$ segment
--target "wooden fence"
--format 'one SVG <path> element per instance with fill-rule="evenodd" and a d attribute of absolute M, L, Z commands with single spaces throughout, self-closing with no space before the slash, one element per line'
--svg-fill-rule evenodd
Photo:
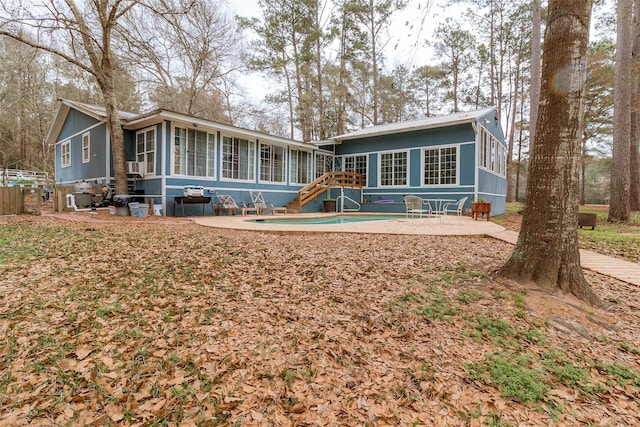
<path fill-rule="evenodd" d="M 10 187 L 0 187 L 0 215 L 15 215 L 25 213 L 29 213 L 38 215 L 41 213 L 42 201 L 42 186 L 14 186 Z"/>

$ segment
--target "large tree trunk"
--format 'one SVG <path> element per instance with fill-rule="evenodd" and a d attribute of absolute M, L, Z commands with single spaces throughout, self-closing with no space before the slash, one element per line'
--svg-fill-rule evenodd
<path fill-rule="evenodd" d="M 593 305 L 602 305 L 584 277 L 580 263 L 577 229 L 579 201 L 579 166 L 583 128 L 587 73 L 587 50 L 592 0 L 549 0 L 549 17 L 544 41 L 542 73 L 541 100 L 537 124 L 537 131 L 527 188 L 527 204 L 517 244 L 510 258 L 499 272 L 503 276 L 524 283 L 534 283 L 546 290 L 570 293 Z"/>
<path fill-rule="evenodd" d="M 630 108 L 631 102 L 631 65 L 632 35 L 632 10 L 633 0 L 617 0 L 617 19 L 616 58 L 614 92 L 613 145 L 613 162 L 611 172 L 611 197 L 609 209 L 609 221 L 628 221 L 630 216 L 630 154 L 631 116 Z"/>
<path fill-rule="evenodd" d="M 635 211 L 640 210 L 640 74 L 640 0 L 635 0 L 633 13 L 634 19 L 632 56 L 632 79 L 631 120 L 630 175 L 631 182 L 630 189 L 630 210 Z"/>
<path fill-rule="evenodd" d="M 535 138 L 537 117 L 538 115 L 538 107 L 540 95 L 540 74 L 541 52 L 541 0 L 533 0 L 532 5 L 533 20 L 532 27 L 531 62 L 530 71 L 531 75 L 530 90 L 530 152 L 532 152 Z"/>

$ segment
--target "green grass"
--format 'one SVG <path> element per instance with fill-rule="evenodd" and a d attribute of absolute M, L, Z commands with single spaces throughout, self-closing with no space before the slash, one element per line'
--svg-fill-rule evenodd
<path fill-rule="evenodd" d="M 500 353 L 487 353 L 485 360 L 475 363 L 466 364 L 465 368 L 469 371 L 469 377 L 474 380 L 479 380 L 495 386 L 500 390 L 502 397 L 514 399 L 526 403 L 538 403 L 546 400 L 549 392 L 548 379 L 544 370 L 532 366 L 532 361 L 529 356 Z"/>

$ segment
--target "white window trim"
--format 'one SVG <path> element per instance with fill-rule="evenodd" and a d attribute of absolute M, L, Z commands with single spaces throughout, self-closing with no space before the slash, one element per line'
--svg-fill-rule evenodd
<path fill-rule="evenodd" d="M 82 152 L 82 163 L 89 163 L 91 158 L 91 151 L 90 146 L 91 148 L 90 139 L 90 132 L 87 132 L 83 133 L 81 138 L 82 144 L 81 142 L 82 148 L 81 146 Z M 85 140 L 86 142 L 86 148 L 85 145 Z M 86 157 L 85 155 L 86 152 Z"/>
<path fill-rule="evenodd" d="M 137 143 L 138 135 L 141 134 L 145 135 L 144 145 L 145 149 L 144 153 L 145 175 L 156 175 L 156 163 L 158 158 L 157 153 L 157 130 L 155 126 L 151 126 L 136 132 L 135 137 L 135 144 L 136 150 L 135 154 L 136 158 L 136 161 L 138 161 L 138 157 L 140 153 L 138 153 Z M 146 134 L 151 131 L 153 131 L 153 138 L 154 136 L 153 145 L 154 161 L 152 164 L 153 170 L 149 172 L 147 164 L 146 155 L 151 151 L 146 151 Z"/>
<path fill-rule="evenodd" d="M 387 150 L 378 152 L 378 166 L 377 187 L 390 189 L 397 188 L 409 188 L 411 180 L 410 159 L 410 149 L 404 149 L 402 150 Z M 382 179 L 382 163 L 381 158 L 383 154 L 398 153 L 402 153 L 406 153 L 407 164 L 406 179 L 406 185 L 381 185 Z"/>
<path fill-rule="evenodd" d="M 461 144 L 443 144 L 435 146 L 423 147 L 422 148 L 420 153 L 421 157 L 421 163 L 420 186 L 424 188 L 460 187 L 460 162 Z M 446 148 L 456 147 L 456 184 L 424 184 L 425 164 L 424 158 L 425 154 L 425 151 Z"/>
<path fill-rule="evenodd" d="M 258 142 L 257 147 L 258 147 L 257 152 L 257 179 L 259 183 L 271 184 L 276 185 L 287 185 L 288 154 L 287 146 L 279 144 Z M 263 146 L 279 147 L 283 149 L 283 180 L 281 181 L 261 180 L 261 147 Z"/>
<path fill-rule="evenodd" d="M 230 134 L 220 134 L 220 154 L 219 159 L 220 181 L 229 182 L 240 182 L 244 183 L 249 182 L 257 182 L 257 175 L 256 175 L 259 171 L 257 169 L 257 160 L 259 156 L 257 149 L 257 143 L 255 139 L 250 139 L 249 137 Z M 228 178 L 224 176 L 224 137 L 235 139 L 235 138 L 247 140 L 250 146 L 253 146 L 254 157 L 253 161 L 250 165 L 253 169 L 253 178 L 243 179 Z"/>
<path fill-rule="evenodd" d="M 71 151 L 71 142 L 70 140 L 66 140 L 61 143 L 61 168 L 65 168 L 70 167 L 72 162 Z M 64 156 L 65 146 L 68 152 L 68 160 L 66 163 L 64 159 L 66 157 Z"/>

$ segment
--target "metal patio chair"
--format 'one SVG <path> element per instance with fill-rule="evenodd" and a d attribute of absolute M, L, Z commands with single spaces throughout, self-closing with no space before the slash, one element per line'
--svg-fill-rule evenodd
<path fill-rule="evenodd" d="M 425 215 L 429 217 L 431 216 L 431 209 L 430 204 L 425 202 L 421 197 L 415 196 L 405 196 L 404 199 L 406 211 L 406 218 L 408 219 L 410 215 L 412 220 L 417 214 L 420 219 Z"/>
<path fill-rule="evenodd" d="M 456 202 L 449 202 L 444 204 L 442 208 L 443 214 L 452 213 L 457 213 L 458 217 L 462 215 L 463 209 L 465 204 L 468 199 L 468 197 L 464 197 L 462 198 Z"/>
<path fill-rule="evenodd" d="M 272 202 L 266 202 L 261 192 L 259 191 L 250 191 L 252 202 L 253 206 L 258 209 L 258 214 L 262 214 L 263 211 L 271 211 L 272 216 L 278 212 L 282 212 L 284 214 L 288 213 L 287 212 L 286 207 L 278 207 L 274 206 Z"/>

